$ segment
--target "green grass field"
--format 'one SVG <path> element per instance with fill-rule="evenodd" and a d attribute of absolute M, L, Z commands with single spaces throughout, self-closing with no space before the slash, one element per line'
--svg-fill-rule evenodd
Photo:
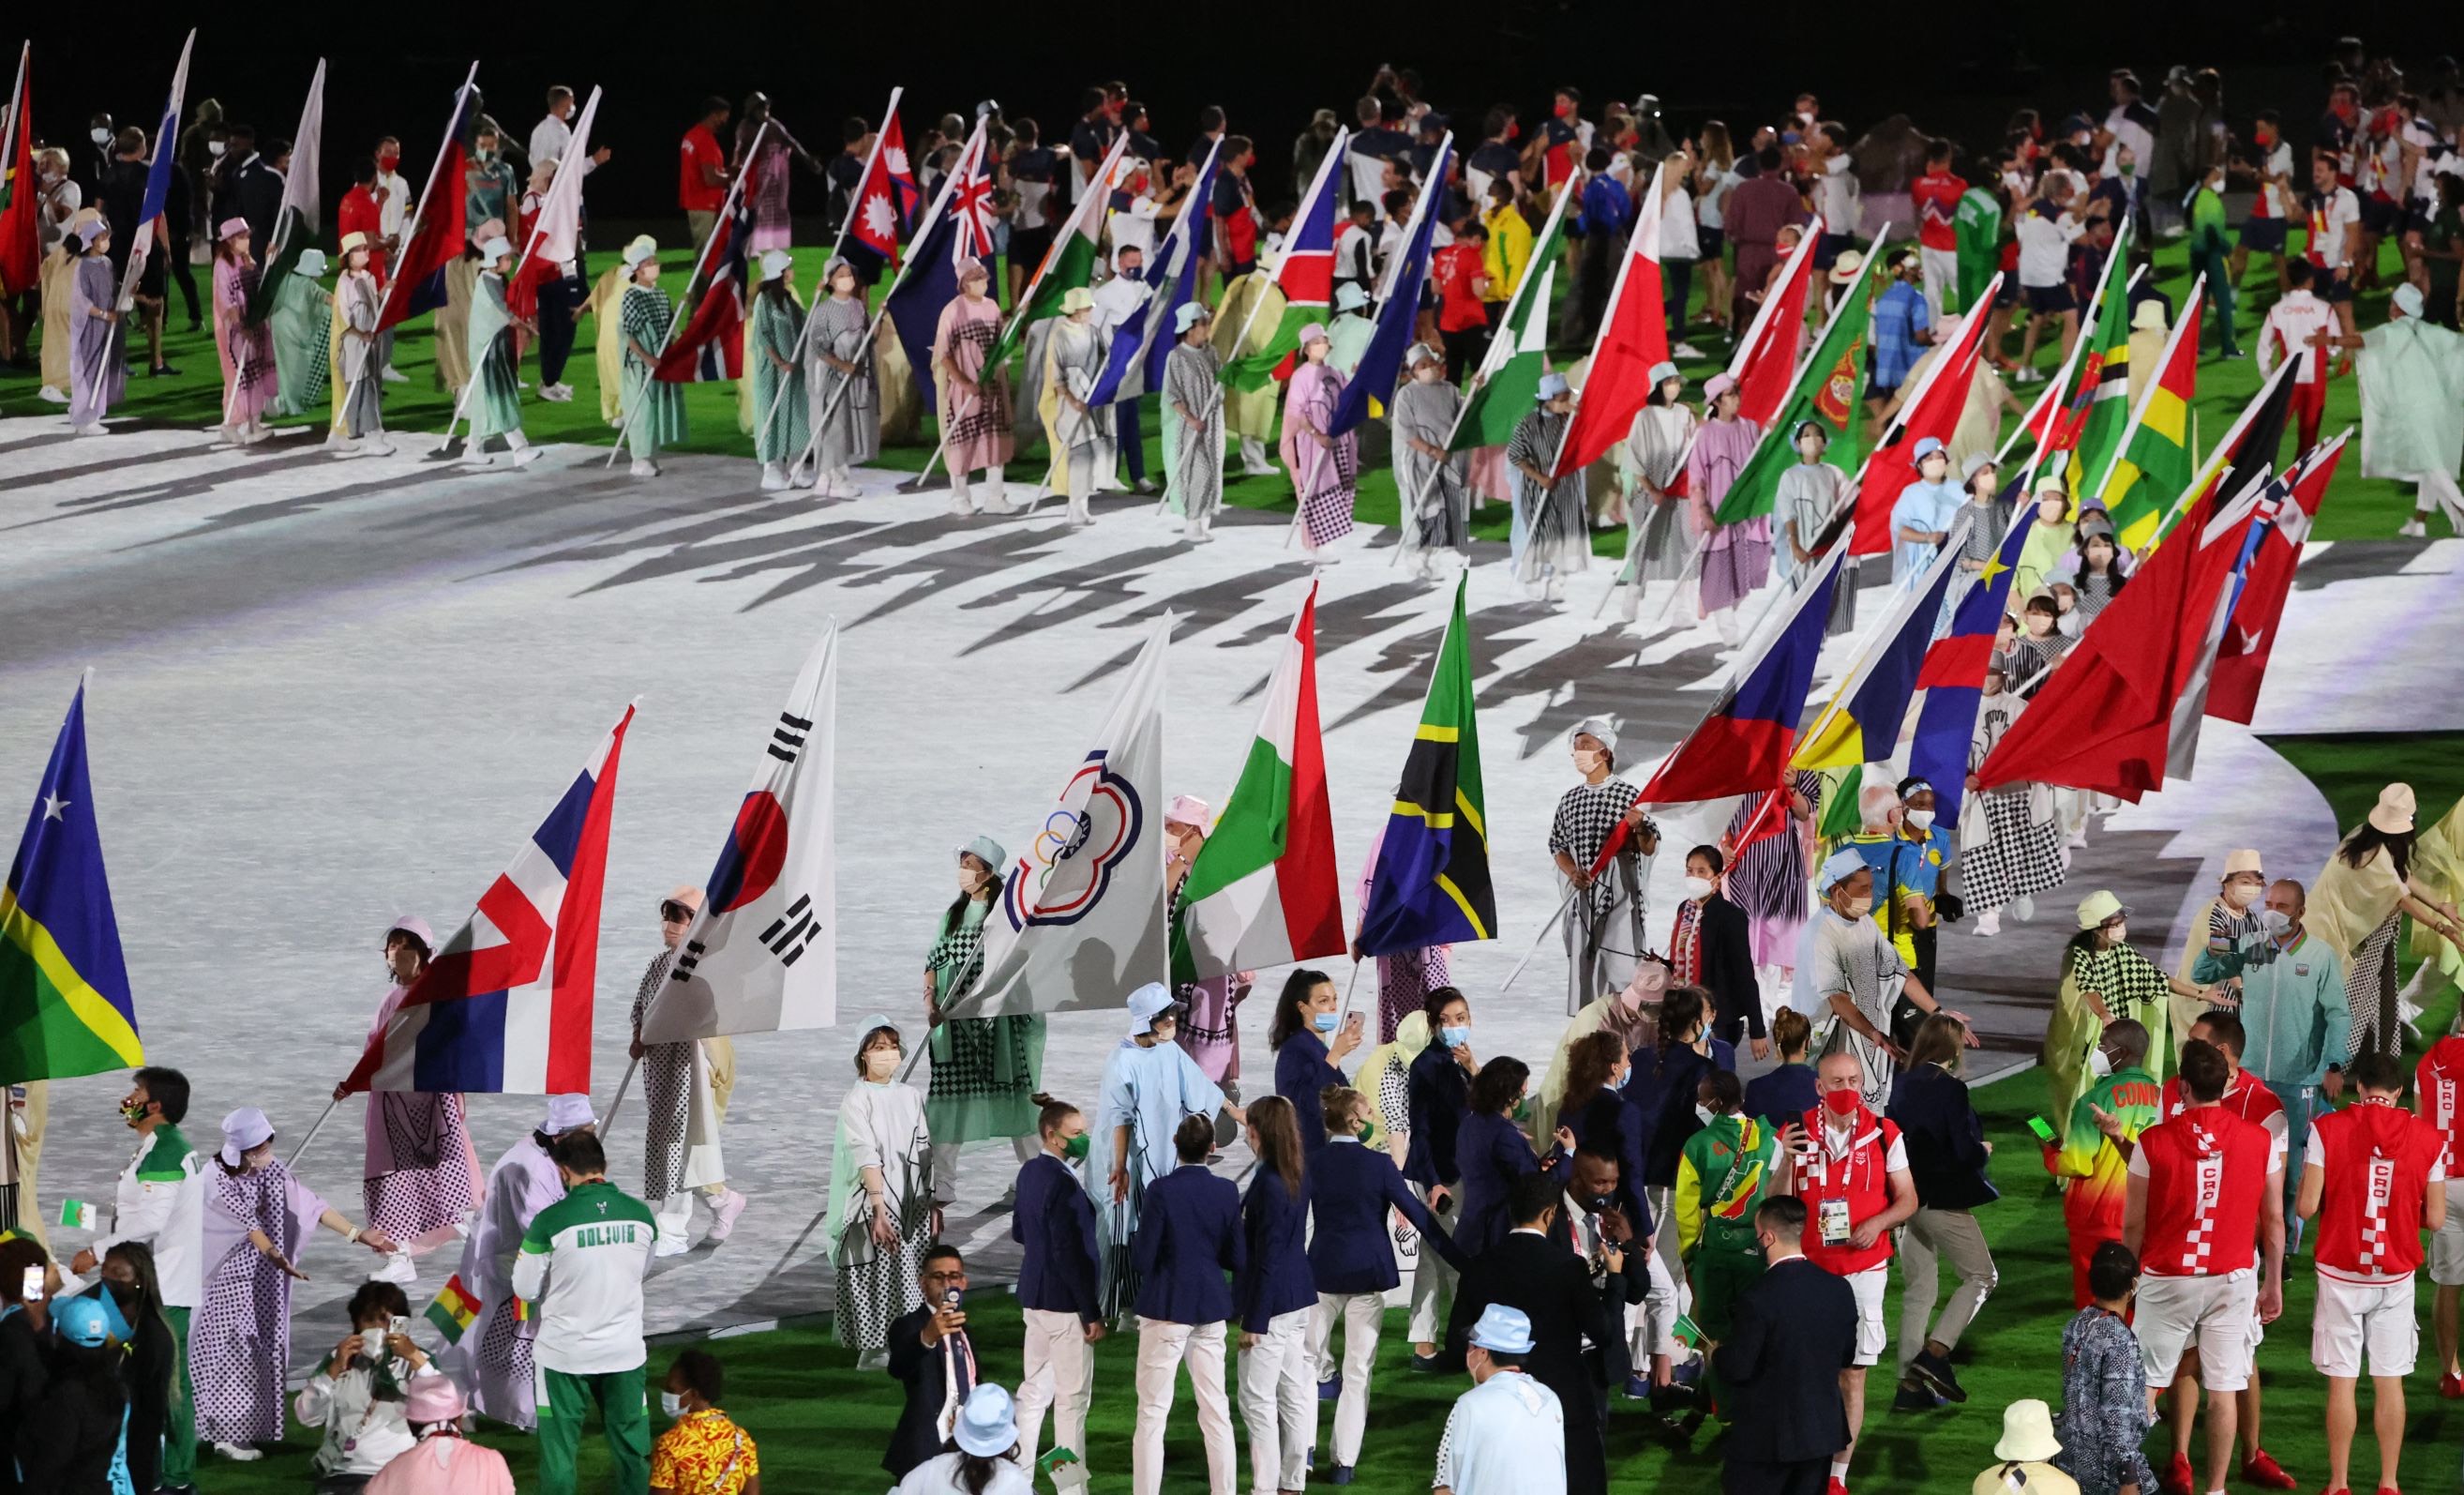
<path fill-rule="evenodd" d="M 176 292 L 165 349 L 177 377 L 148 378 L 142 346 L 132 357 L 128 395 L 113 415 L 203 429 L 219 421 L 222 392 L 210 333 L 186 333 Z M 2406 484 L 2360 478 L 2358 454 L 2347 454 L 2313 533 L 2319 539 L 2390 538 L 2412 507 Z M 443 432 L 452 404 L 436 386 L 428 316 L 403 325 L 395 364 L 411 381 L 386 389 L 385 416 L 389 429 L 414 436 Z M 555 405 L 526 394 L 524 415 L 531 439 L 610 446 L 614 434 L 598 418 L 596 369 L 588 354 L 599 332 L 594 318 L 584 318 L 567 381 L 578 391 L 572 403 Z M 2259 386 L 2253 359 L 2204 361 L 2194 411 L 2202 450 L 2216 440 Z M 732 386 L 695 385 L 685 390 L 691 434 L 679 450 L 751 458 L 752 443 L 737 428 Z M 1397 512 L 1392 469 L 1380 462 L 1360 477 L 1358 516 L 1366 523 L 1392 524 Z M 2252 267 L 2236 314 L 2239 341 L 2248 348 L 2276 292 L 2264 262 Z M 38 400 L 33 375 L 0 368 L 0 415 L 64 415 L 64 409 Z M 1290 512 L 1294 500 L 1287 478 L 1229 480 L 1226 499 L 1243 506 Z M 2330 434 L 2358 419 L 2358 384 L 2345 377 L 2331 383 L 2323 430 Z M 1704 379 L 1725 364 L 1728 347 L 1716 333 L 1697 323 L 1690 341 L 1709 357 L 1683 368 L 1689 380 Z M 2184 250 L 2167 245 L 2159 250 L 2155 275 L 2178 304 L 2190 283 Z M 1474 517 L 1474 534 L 1503 541 L 1510 524 L 1505 506 L 1492 504 Z M 797 250 L 797 286 L 809 294 L 827 251 L 817 247 Z M 931 449 L 918 445 L 884 451 L 878 465 L 910 471 L 923 467 Z M 1161 466 L 1155 396 L 1144 400 L 1149 471 Z M 1032 480 L 1041 471 L 1041 441 L 1008 470 L 1012 480 Z M 2385 319 L 2386 293 L 2365 293 L 2357 314 L 2365 327 Z M 671 251 L 666 283 L 671 292 L 681 290 L 684 256 Z M 1595 542 L 1603 554 L 1621 554 L 1623 535 L 1603 533 Z M 2048 372 L 2058 365 L 2059 348 L 2040 347 L 2035 364 Z M 2391 245 L 2383 255 L 2391 285 L 2402 268 Z M 526 383 L 537 385 L 535 355 L 522 372 Z M 612 228 L 603 232 L 606 246 L 624 242 Z"/>

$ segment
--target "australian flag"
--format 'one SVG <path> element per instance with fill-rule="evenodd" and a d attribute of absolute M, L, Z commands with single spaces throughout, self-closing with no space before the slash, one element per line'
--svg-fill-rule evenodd
<path fill-rule="evenodd" d="M 706 382 L 742 378 L 743 330 L 748 315 L 751 279 L 747 249 L 753 228 L 754 168 L 748 161 L 746 179 L 737 196 L 735 212 L 717 223 L 697 265 L 709 266 L 709 281 L 688 323 L 662 351 L 653 376 L 660 381 L 673 383 Z"/>

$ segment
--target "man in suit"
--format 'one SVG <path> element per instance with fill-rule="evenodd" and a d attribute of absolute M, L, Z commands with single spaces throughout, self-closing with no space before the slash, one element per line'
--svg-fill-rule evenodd
<path fill-rule="evenodd" d="M 932 1247 L 925 1256 L 920 1274 L 923 1305 L 892 1322 L 888 1332 L 888 1373 L 906 1386 L 905 1406 L 882 1462 L 894 1482 L 944 1450 L 947 1422 L 977 1384 L 977 1361 L 965 1328 L 967 1317 L 960 1305 L 968 1283 L 962 1259 L 957 1248 L 944 1244 Z"/>
<path fill-rule="evenodd" d="M 1601 1238 L 1599 1285 L 1586 1258 L 1570 1249 L 1556 1229 L 1564 1204 L 1563 1185 L 1547 1173 L 1533 1173 L 1517 1180 L 1507 1203 L 1513 1227 L 1505 1238 L 1473 1261 L 1455 1303 L 1448 1334 L 1450 1346 L 1467 1345 L 1470 1329 L 1492 1303 L 1520 1309 L 1530 1323 L 1533 1347 L 1525 1363 L 1531 1376 L 1556 1394 L 1565 1417 L 1568 1495 L 1605 1495 L 1608 1485 L 1603 1432 L 1607 1387 L 1621 1382 L 1630 1370 L 1622 1325 L 1627 1256 L 1621 1242 Z M 1597 1353 L 1586 1358 L 1586 1344 Z"/>
<path fill-rule="evenodd" d="M 1017 1291 L 1025 1325 L 1023 1376 L 1016 1398 L 1020 1467 L 1033 1469 L 1046 1408 L 1053 1409 L 1055 1446 L 1076 1453 L 1078 1461 L 1054 1470 L 1057 1486 L 1085 1485 L 1086 1418 L 1091 1397 L 1092 1345 L 1105 1335 L 1098 1293 L 1099 1269 L 1093 1206 L 1068 1159 L 1085 1154 L 1087 1123 L 1077 1107 L 1054 1101 L 1044 1107 L 1038 1123 L 1043 1150 L 1021 1169 L 1016 1184 L 1012 1236 L 1023 1248 Z"/>
<path fill-rule="evenodd" d="M 1758 1207 L 1753 1224 L 1768 1268 L 1735 1302 L 1731 1338 L 1713 1349 L 1714 1368 L 1732 1392 L 1735 1426 L 1754 1433 L 1727 1439 L 1723 1485 L 1727 1495 L 1837 1495 L 1845 1487 L 1829 1475 L 1833 1459 L 1850 1439 L 1840 1377 L 1856 1357 L 1859 1306 L 1845 1281 L 1807 1261 L 1801 1247 L 1808 1213 L 1801 1199 L 1774 1195 Z"/>
<path fill-rule="evenodd" d="M 1211 1495 L 1234 1495 L 1235 1445 L 1224 1384 L 1224 1327 L 1235 1309 L 1229 1278 L 1244 1269 L 1247 1249 L 1237 1186 L 1208 1171 L 1204 1161 L 1214 1146 L 1214 1119 L 1200 1115 L 1185 1117 L 1173 1136 L 1178 1166 L 1148 1187 L 1133 1244 L 1138 1287 L 1133 1306 L 1139 1320 L 1133 1479 L 1133 1495 L 1157 1495 L 1163 1475 L 1165 1431 L 1179 1366 L 1186 1360 L 1206 1453 Z"/>

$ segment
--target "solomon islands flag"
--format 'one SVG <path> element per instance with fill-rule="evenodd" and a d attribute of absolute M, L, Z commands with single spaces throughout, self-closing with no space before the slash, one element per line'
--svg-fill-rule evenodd
<path fill-rule="evenodd" d="M 0 899 L 0 1083 L 75 1077 L 141 1065 L 143 1053 L 99 840 L 86 754 L 82 681 L 54 746 Z"/>
<path fill-rule="evenodd" d="M 481 898 L 469 921 L 444 944 L 344 1082 L 347 1090 L 552 1094 L 587 1092 L 601 904 L 609 826 L 623 740 L 636 708 L 630 704 L 546 818 Z"/>
<path fill-rule="evenodd" d="M 1999 547 L 1955 608 L 1949 632 L 1927 647 L 1915 684 L 1925 693 L 1913 737 L 1908 766 L 1909 775 L 1926 780 L 1935 789 L 1937 824 L 1956 825 L 1960 813 L 1984 680 L 2001 621 L 2009 606 L 2013 571 L 2035 520 L 2035 504 L 2018 507 Z"/>
<path fill-rule="evenodd" d="M 1496 929 L 1495 899 L 1489 871 L 1463 582 L 1460 578 L 1455 602 L 1365 900 L 1357 945 L 1362 955 L 1380 955 L 1430 946 L 1492 939 Z"/>

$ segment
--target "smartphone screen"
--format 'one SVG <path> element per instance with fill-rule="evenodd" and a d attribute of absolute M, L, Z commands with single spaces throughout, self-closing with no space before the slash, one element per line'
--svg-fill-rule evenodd
<path fill-rule="evenodd" d="M 30 1303 L 41 1301 L 45 1297 L 46 1276 L 45 1268 L 40 1265 L 30 1265 L 24 1269 L 21 1291 L 21 1301 Z"/>
<path fill-rule="evenodd" d="M 2027 1124 L 2031 1131 L 2041 1141 L 2049 1145 L 2057 1141 L 2057 1134 L 2047 1121 L 2040 1116 L 2031 1116 L 2028 1120 Z"/>

